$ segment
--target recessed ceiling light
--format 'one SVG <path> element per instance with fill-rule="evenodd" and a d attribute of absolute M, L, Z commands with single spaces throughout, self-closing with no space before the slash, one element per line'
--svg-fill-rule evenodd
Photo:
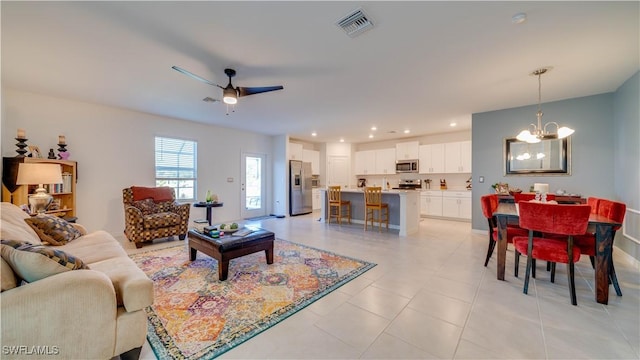
<path fill-rule="evenodd" d="M 405 129 L 404 132 L 405 134 L 409 134 L 410 132 L 410 130 L 409 129 Z"/>
<path fill-rule="evenodd" d="M 370 139 L 374 137 L 374 135 L 373 134 L 369 134 L 369 136 L 368 136 Z"/>
<path fill-rule="evenodd" d="M 371 129 L 372 131 L 376 131 L 377 129 L 377 127 L 376 126 L 372 126 Z"/>
<path fill-rule="evenodd" d="M 342 137 L 340 140 L 341 144 L 342 143 L 345 141 Z"/>
<path fill-rule="evenodd" d="M 450 127 L 454 127 L 458 125 L 456 124 L 458 123 L 452 122 L 450 123 Z"/>
<path fill-rule="evenodd" d="M 314 138 L 315 136 L 316 138 L 317 134 L 316 132 L 312 132 L 311 134 Z"/>
<path fill-rule="evenodd" d="M 513 24 L 520 24 L 525 22 L 527 18 L 527 17 L 526 13 L 524 13 L 520 12 L 522 13 L 517 13 L 512 16 L 511 20 Z"/>

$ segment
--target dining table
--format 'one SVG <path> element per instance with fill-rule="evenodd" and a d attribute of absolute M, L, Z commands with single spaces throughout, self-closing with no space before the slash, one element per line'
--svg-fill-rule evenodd
<path fill-rule="evenodd" d="M 614 227 L 620 226 L 621 223 L 597 214 L 591 214 L 588 223 L 588 232 L 595 232 L 596 241 L 595 244 L 595 286 L 596 290 L 595 295 L 597 303 L 608 304 L 609 290 L 609 265 L 612 260 L 612 250 Z M 505 280 L 505 271 L 507 247 L 507 224 L 518 224 L 519 218 L 515 203 L 499 203 L 497 209 L 493 214 L 496 218 L 498 231 L 497 254 L 497 280 Z"/>

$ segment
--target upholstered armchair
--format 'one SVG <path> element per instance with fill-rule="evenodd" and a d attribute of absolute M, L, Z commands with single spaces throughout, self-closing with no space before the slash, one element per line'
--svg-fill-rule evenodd
<path fill-rule="evenodd" d="M 191 204 L 180 204 L 176 202 L 174 189 L 167 187 L 148 188 L 132 186 L 133 187 L 123 189 L 123 198 L 125 218 L 125 235 L 130 241 L 134 242 L 137 248 L 141 248 L 144 242 L 149 242 L 155 239 L 178 235 L 180 240 L 184 240 L 188 230 L 189 215 Z"/>

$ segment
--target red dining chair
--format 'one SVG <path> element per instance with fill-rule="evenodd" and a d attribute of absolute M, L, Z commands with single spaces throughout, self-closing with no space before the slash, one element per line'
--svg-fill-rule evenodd
<path fill-rule="evenodd" d="M 610 200 L 593 198 L 592 203 L 596 203 L 596 209 L 595 213 L 613 220 L 617 222 L 622 223 L 624 219 L 626 210 L 626 204 Z M 586 233 L 575 238 L 575 245 L 579 248 L 581 253 L 589 256 L 593 268 L 595 268 L 596 242 L 596 237 L 595 233 Z M 609 282 L 614 286 L 617 296 L 623 296 L 617 279 L 613 262 L 613 257 L 611 256 L 609 264 Z M 615 232 L 621 227 L 619 226 L 613 228 L 612 235 L 612 243 L 615 238 Z M 613 250 L 613 242 L 612 244 L 612 252 Z M 588 204 L 590 199 L 589 197 Z"/>
<path fill-rule="evenodd" d="M 527 265 L 523 292 L 527 294 L 533 259 L 538 259 L 552 262 L 552 270 L 555 270 L 555 263 L 566 263 L 569 287 L 572 305 L 577 305 L 574 275 L 574 263 L 580 259 L 580 249 L 573 244 L 573 236 L 584 234 L 587 228 L 590 211 L 590 205 L 563 205 L 529 202 L 525 201 L 519 204 L 519 215 L 520 227 L 529 230 L 529 237 L 519 236 L 514 237 L 513 241 L 515 249 L 516 265 L 517 269 L 520 254 L 527 254 Z M 557 237 L 551 238 L 534 236 L 534 232 L 547 233 L 566 236 L 566 240 Z"/>
<path fill-rule="evenodd" d="M 527 193 L 513 193 L 514 201 L 516 204 L 522 201 L 530 201 L 535 199 L 536 193 L 531 192 Z M 546 200 L 549 201 L 555 201 L 556 197 L 555 194 L 547 193 Z M 553 266 L 551 262 L 547 262 L 546 267 L 546 271 L 551 271 Z M 535 260 L 532 265 L 534 265 L 533 270 L 533 276 L 535 279 Z M 515 276 L 518 277 L 517 270 L 517 264 L 515 270 Z M 554 277 L 555 273 L 552 273 L 552 280 Z"/>
<path fill-rule="evenodd" d="M 484 265 L 486 267 L 491 257 L 498 239 L 498 232 L 496 220 L 493 214 L 496 210 L 499 202 L 497 194 L 491 194 L 489 195 L 485 195 L 481 197 L 481 202 L 483 214 L 488 219 L 489 229 L 489 243 L 486 257 Z M 507 242 L 511 243 L 514 236 L 518 235 L 527 236 L 528 231 L 512 225 L 507 226 Z"/>
<path fill-rule="evenodd" d="M 535 198 L 536 193 L 514 193 L 513 195 L 515 204 L 516 203 L 518 203 L 522 201 L 527 201 L 534 200 Z M 553 201 L 556 199 L 555 194 L 547 193 L 546 197 L 547 201 Z"/>

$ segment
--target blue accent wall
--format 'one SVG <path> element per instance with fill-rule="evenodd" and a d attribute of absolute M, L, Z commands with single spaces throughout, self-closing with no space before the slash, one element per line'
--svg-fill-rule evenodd
<path fill-rule="evenodd" d="M 627 204 L 627 212 L 625 218 L 625 229 L 628 237 L 624 236 L 622 229 L 616 233 L 615 245 L 636 259 L 640 260 L 640 244 L 632 239 L 640 240 L 640 188 L 640 79 L 640 72 L 636 72 L 636 74 L 626 81 L 614 94 L 614 173 L 614 180 L 615 198 Z"/>

